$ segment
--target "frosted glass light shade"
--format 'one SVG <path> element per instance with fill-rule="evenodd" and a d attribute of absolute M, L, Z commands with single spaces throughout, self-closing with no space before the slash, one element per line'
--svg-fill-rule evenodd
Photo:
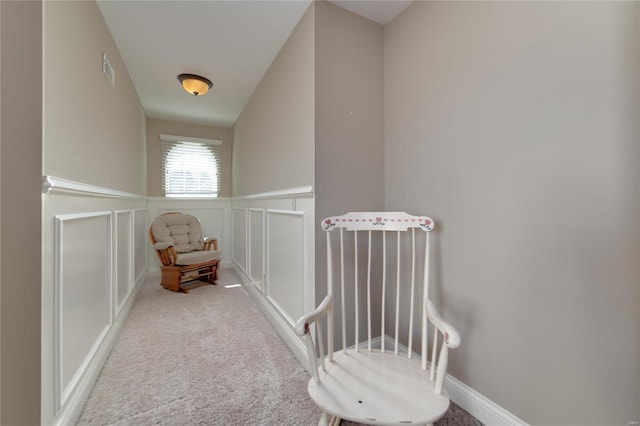
<path fill-rule="evenodd" d="M 191 74 L 181 74 L 177 76 L 177 77 L 183 87 L 187 92 L 192 94 L 196 96 L 206 94 L 213 85 L 211 81 L 203 77 L 197 75 Z"/>

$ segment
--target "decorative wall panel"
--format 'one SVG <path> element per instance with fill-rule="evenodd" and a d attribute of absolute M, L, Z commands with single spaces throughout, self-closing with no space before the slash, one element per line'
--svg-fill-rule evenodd
<path fill-rule="evenodd" d="M 146 273 L 147 263 L 147 248 L 150 243 L 148 235 L 147 212 L 145 209 L 138 209 L 134 211 L 134 243 L 135 265 L 134 271 L 135 285 L 140 284 L 140 278 Z"/>
<path fill-rule="evenodd" d="M 56 373 L 55 378 L 56 404 L 58 408 L 63 405 L 75 386 L 111 323 L 111 276 L 112 264 L 111 227 L 111 212 L 96 212 L 96 213 L 61 215 L 55 217 L 55 300 L 55 359 Z"/>
<path fill-rule="evenodd" d="M 246 275 L 247 267 L 247 209 L 241 208 L 232 208 L 232 216 L 233 254 L 233 260 L 237 267 L 241 269 Z"/>
<path fill-rule="evenodd" d="M 307 245 L 305 229 L 305 213 L 298 211 L 276 210 L 267 210 L 266 215 L 267 275 L 266 284 L 267 296 L 278 308 L 292 326 L 298 318 L 304 314 L 304 298 L 307 282 L 306 277 L 307 261 Z"/>
<path fill-rule="evenodd" d="M 131 292 L 133 287 L 132 267 L 131 263 L 132 247 L 133 242 L 132 235 L 132 212 L 128 210 L 114 212 L 115 226 L 114 253 L 115 263 L 114 268 L 115 286 L 114 284 L 115 293 L 114 297 L 115 303 L 115 315 L 114 317 L 118 315 Z"/>
<path fill-rule="evenodd" d="M 253 283 L 260 291 L 264 292 L 263 267 L 263 256 L 264 234 L 264 229 L 263 225 L 264 219 L 264 209 L 249 209 L 249 267 L 248 274 Z"/>
<path fill-rule="evenodd" d="M 147 275 L 147 255 L 148 239 L 146 197 L 82 183 L 46 176 L 43 182 L 43 232 L 42 317 L 41 413 L 42 425 L 74 425 L 133 304 L 137 292 Z"/>

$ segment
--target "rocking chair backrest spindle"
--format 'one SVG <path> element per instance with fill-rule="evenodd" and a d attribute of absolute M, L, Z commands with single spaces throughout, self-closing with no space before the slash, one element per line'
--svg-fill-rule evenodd
<path fill-rule="evenodd" d="M 400 212 L 373 213 L 350 213 L 337 217 L 331 217 L 324 220 L 321 225 L 326 232 L 327 254 L 327 291 L 329 296 L 339 291 L 340 295 L 339 313 L 340 317 L 342 351 L 347 349 L 347 330 L 346 309 L 354 309 L 354 317 L 355 351 L 360 350 L 359 343 L 360 318 L 359 287 L 360 268 L 366 267 L 366 292 L 367 350 L 371 351 L 374 344 L 372 310 L 372 302 L 373 292 L 380 291 L 381 330 L 380 351 L 388 351 L 384 337 L 387 330 L 385 318 L 387 309 L 388 285 L 392 285 L 395 304 L 393 323 L 393 352 L 399 355 L 400 345 L 404 343 L 408 358 L 413 357 L 414 309 L 416 301 L 416 238 L 424 238 L 424 253 L 421 289 L 422 299 L 428 297 L 429 283 L 429 235 L 434 226 L 433 220 L 425 216 L 413 216 Z M 409 307 L 409 338 L 401 343 L 399 334 L 401 301 L 407 289 L 405 283 L 409 286 L 406 299 Z M 339 231 L 339 274 L 339 286 L 334 282 L 332 232 L 335 228 Z M 334 311 L 330 308 L 327 323 L 327 350 L 330 362 L 332 360 L 334 340 Z M 422 315 L 420 337 L 423 369 L 427 366 L 426 352 L 427 339 L 426 316 Z M 367 241 L 366 266 L 359 264 L 358 238 L 362 233 Z M 382 274 L 376 278 L 373 271 L 375 253 L 377 249 L 382 251 L 381 264 Z M 353 257 L 353 281 L 345 280 L 346 267 L 345 258 L 349 256 Z M 346 307 L 345 291 L 354 291 L 354 305 Z M 351 233 L 354 247 L 350 249 L 345 246 L 345 233 Z M 405 233 L 409 235 L 411 245 L 408 251 L 404 249 L 402 238 Z M 404 255 L 410 260 L 409 275 L 405 276 L 403 269 Z M 374 247 L 375 233 L 381 234 L 382 244 L 380 248 Z M 395 253 L 389 253 L 388 245 L 391 238 L 395 240 Z M 390 272 L 388 262 L 391 257 L 395 258 L 395 270 Z"/>

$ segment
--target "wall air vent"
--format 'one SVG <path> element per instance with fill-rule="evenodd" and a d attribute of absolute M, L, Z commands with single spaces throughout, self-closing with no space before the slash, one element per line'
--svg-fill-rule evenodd
<path fill-rule="evenodd" d="M 105 53 L 103 53 L 103 72 L 113 87 L 115 87 L 115 73 Z"/>

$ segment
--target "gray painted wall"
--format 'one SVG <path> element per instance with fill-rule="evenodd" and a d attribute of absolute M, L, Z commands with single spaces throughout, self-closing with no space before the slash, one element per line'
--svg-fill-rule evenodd
<path fill-rule="evenodd" d="M 232 196 L 240 196 L 312 185 L 314 172 L 313 148 L 314 144 L 314 10 L 313 2 L 283 46 L 257 87 L 235 123 L 232 162 Z"/>
<path fill-rule="evenodd" d="M 96 3 L 92 1 L 61 1 L 57 2 L 44 2 L 44 111 L 44 174 L 80 182 L 140 194 L 146 193 L 145 118 L 143 109 L 120 55 Z M 102 56 L 105 52 L 115 72 L 115 88 L 111 85 L 102 72 Z"/>
<path fill-rule="evenodd" d="M 639 51 L 638 2 L 415 2 L 385 29 L 385 208 L 430 214 L 436 221 L 435 301 L 462 335 L 462 346 L 451 354 L 451 374 L 531 424 L 624 424 L 637 420 L 640 385 L 638 380 L 639 222 Z"/>
<path fill-rule="evenodd" d="M 352 211 L 376 211 L 384 209 L 384 166 L 383 41 L 383 26 L 324 1 L 317 1 L 315 42 L 316 58 L 316 116 L 315 170 L 316 242 L 316 299 L 319 303 L 327 293 L 326 282 L 326 233 L 320 229 L 319 223 L 324 217 L 339 215 Z M 353 294 L 349 291 L 345 297 L 348 306 L 353 306 Z M 333 306 L 339 306 L 339 293 Z M 352 270 L 348 270 L 345 275 L 353 276 Z M 380 306 L 374 299 L 373 306 Z M 336 345 L 340 336 L 336 333 Z"/>
<path fill-rule="evenodd" d="M 34 425 L 40 423 L 41 271 L 41 255 L 38 249 L 41 238 L 41 182 L 42 160 L 41 144 L 42 122 L 42 3 L 38 1 L 22 2 L 4 2 L 0 3 L 0 90 L 2 94 L 0 108 L 0 324 L 0 425 Z"/>

